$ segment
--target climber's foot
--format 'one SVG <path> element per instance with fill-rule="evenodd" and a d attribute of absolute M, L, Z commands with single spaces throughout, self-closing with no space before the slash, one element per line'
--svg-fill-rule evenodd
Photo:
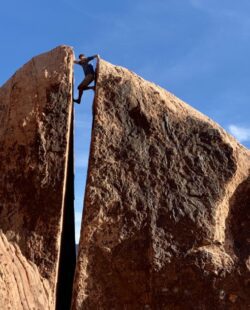
<path fill-rule="evenodd" d="M 80 99 L 73 99 L 74 102 L 80 104 Z"/>

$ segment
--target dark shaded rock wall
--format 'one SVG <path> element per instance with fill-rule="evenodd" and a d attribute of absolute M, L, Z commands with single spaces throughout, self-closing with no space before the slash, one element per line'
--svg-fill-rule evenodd
<path fill-rule="evenodd" d="M 116 67 L 102 60 L 99 64 L 94 110 L 91 150 L 85 201 L 85 206 L 74 287 L 73 309 L 247 309 L 250 305 L 249 282 L 249 181 L 250 155 L 248 150 L 243 147 L 214 122 L 166 91 L 123 68 Z"/>
<path fill-rule="evenodd" d="M 49 52 L 34 58 L 15 73 L 13 77 L 4 85 L 0 89 L 0 230 L 0 309 L 54 309 L 62 229 L 64 203 L 65 199 L 66 176 L 69 145 L 69 138 L 72 109 L 73 51 L 69 47 L 61 46 Z M 74 228 L 72 223 L 72 231 L 74 236 Z"/>

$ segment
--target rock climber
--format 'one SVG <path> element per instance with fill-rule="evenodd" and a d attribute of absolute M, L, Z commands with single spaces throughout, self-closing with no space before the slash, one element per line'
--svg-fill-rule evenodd
<path fill-rule="evenodd" d="M 79 60 L 74 60 L 74 63 L 79 65 L 82 66 L 85 76 L 84 80 L 79 84 L 78 89 L 79 92 L 78 99 L 74 99 L 74 102 L 80 104 L 82 96 L 84 90 L 86 90 L 90 89 L 95 90 L 95 86 L 89 86 L 95 79 L 95 71 L 92 64 L 89 64 L 89 62 L 95 58 L 98 58 L 98 55 L 90 56 L 92 57 L 87 57 L 83 54 L 80 54 L 79 56 Z"/>

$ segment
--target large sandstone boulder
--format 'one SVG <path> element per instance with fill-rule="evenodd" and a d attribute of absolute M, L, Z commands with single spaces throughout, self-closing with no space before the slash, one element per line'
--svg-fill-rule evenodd
<path fill-rule="evenodd" d="M 192 108 L 168 92 L 123 68 L 114 66 L 102 60 L 100 60 L 95 99 L 91 149 L 79 254 L 74 283 L 73 309 L 249 309 L 250 305 L 250 232 L 250 153 L 213 121 Z"/>
<path fill-rule="evenodd" d="M 161 88 L 140 78 L 127 70 L 99 60 L 98 68 L 91 147 L 84 213 L 71 309 L 246 309 L 250 308 L 249 286 L 250 282 L 250 152 L 215 123 Z M 16 73 L 0 90 L 0 309 L 51 309 L 66 310 L 70 308 L 75 258 L 73 200 L 73 118 L 72 103 L 73 53 L 71 48 L 63 46 L 34 58 Z"/>
<path fill-rule="evenodd" d="M 67 169 L 69 170 L 68 177 L 72 184 L 72 163 L 68 164 L 70 145 L 70 133 L 72 114 L 73 51 L 70 47 L 61 46 L 49 52 L 34 58 L 19 70 L 15 74 L 7 83 L 0 88 L 0 231 L 0 309 L 55 309 L 56 292 L 60 294 L 61 287 L 57 286 L 58 279 L 59 259 L 61 251 L 60 269 L 71 270 L 71 278 L 73 273 L 74 263 L 73 197 L 67 188 Z M 63 229 L 66 225 L 71 226 L 71 232 L 67 235 L 68 249 L 72 249 L 70 262 L 65 261 L 65 249 L 61 249 L 61 243 L 65 244 Z M 68 214 L 67 224 L 62 218 Z"/>

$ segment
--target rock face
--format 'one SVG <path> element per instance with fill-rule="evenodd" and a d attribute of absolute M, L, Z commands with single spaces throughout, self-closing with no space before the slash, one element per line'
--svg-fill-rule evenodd
<path fill-rule="evenodd" d="M 250 309 L 250 152 L 215 123 L 160 87 L 146 81 L 129 71 L 100 60 L 98 66 L 91 148 L 84 212 L 72 302 L 72 310 L 93 309 Z M 61 46 L 47 53 L 34 58 L 16 73 L 0 90 L 0 309 L 22 310 L 27 309 L 70 309 L 75 259 L 73 196 L 73 118 L 72 103 L 73 51 L 70 47 Z"/>
<path fill-rule="evenodd" d="M 65 213 L 73 213 L 73 197 L 70 204 L 70 194 L 67 190 L 67 177 L 72 109 L 73 52 L 71 48 L 62 46 L 34 58 L 23 67 L 4 85 L 0 89 L 0 231 L 0 309 L 55 309 L 55 303 L 58 277 L 59 261 L 62 239 L 64 222 L 63 217 Z M 74 234 L 73 222 L 71 223 L 72 233 L 68 238 L 72 241 Z M 64 260 L 61 256 L 60 266 L 64 264 Z M 72 208 L 72 212 L 67 209 Z"/>
<path fill-rule="evenodd" d="M 248 309 L 250 305 L 249 275 L 250 269 L 250 153 L 214 122 L 166 91 L 128 71 L 101 60 L 99 64 L 94 110 L 91 149 L 79 254 L 74 283 L 73 309 Z"/>
<path fill-rule="evenodd" d="M 17 244 L 9 241 L 1 231 L 0 236 L 0 301 L 1 309 L 51 309 L 52 301 L 52 296 L 50 286 L 48 280 L 41 276 L 36 265 L 23 256 Z"/>

